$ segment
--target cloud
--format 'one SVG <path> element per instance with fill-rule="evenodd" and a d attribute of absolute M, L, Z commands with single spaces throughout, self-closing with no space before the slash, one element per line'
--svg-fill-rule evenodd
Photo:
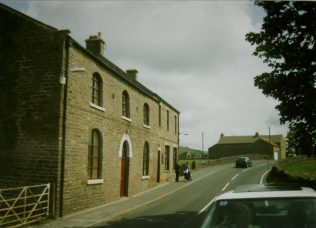
<path fill-rule="evenodd" d="M 258 31 L 261 25 L 261 19 L 264 14 L 262 10 L 247 1 L 88 1 L 30 1 L 26 7 L 24 2 L 22 10 L 30 16 L 59 29 L 70 29 L 72 37 L 84 46 L 84 41 L 88 36 L 101 32 L 106 42 L 106 57 L 124 70 L 130 68 L 136 68 L 139 72 L 139 81 L 152 90 L 157 93 L 181 112 L 180 121 L 180 131 L 189 135 L 180 135 L 180 145 L 201 149 L 202 132 L 204 132 L 205 149 L 216 143 L 221 133 L 228 135 L 244 135 L 258 133 L 266 134 L 270 125 L 273 134 L 285 134 L 288 126 L 280 126 L 277 112 L 274 108 L 277 102 L 264 96 L 259 89 L 253 86 L 253 77 L 269 69 L 258 59 L 251 54 L 255 50 L 245 40 L 245 34 L 251 31 Z"/>
<path fill-rule="evenodd" d="M 134 64 L 140 65 L 144 64 L 154 69 L 165 73 L 169 71 L 180 72 L 191 72 L 200 69 L 218 68 L 227 62 L 236 61 L 235 56 L 244 53 L 244 27 L 251 26 L 251 19 L 244 13 L 247 3 L 229 2 L 225 3 L 217 2 L 210 3 L 206 1 L 197 2 L 193 1 L 180 2 L 176 1 L 151 2 L 137 1 L 127 2 L 123 1 L 113 2 L 109 1 L 85 2 L 67 2 L 51 1 L 47 2 L 35 1 L 31 3 L 27 13 L 48 23 L 58 28 L 69 28 L 74 36 L 83 44 L 85 39 L 90 35 L 101 31 L 107 43 L 107 54 L 113 61 L 126 62 L 133 60 Z"/>

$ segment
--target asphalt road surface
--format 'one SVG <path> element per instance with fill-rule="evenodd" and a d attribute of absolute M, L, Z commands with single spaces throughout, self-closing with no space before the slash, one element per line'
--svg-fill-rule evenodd
<path fill-rule="evenodd" d="M 215 196 L 226 191 L 232 190 L 235 186 L 245 184 L 257 184 L 263 181 L 264 174 L 271 169 L 271 163 L 264 161 L 254 161 L 253 167 L 247 168 L 235 168 L 233 163 L 223 165 L 205 169 L 206 174 L 201 177 L 196 176 L 192 172 L 193 182 L 187 182 L 182 179 L 178 184 L 183 184 L 187 186 L 159 200 L 153 202 L 144 206 L 128 212 L 112 220 L 103 223 L 97 224 L 93 227 L 126 227 L 130 228 L 165 227 L 199 227 L 209 203 Z"/>

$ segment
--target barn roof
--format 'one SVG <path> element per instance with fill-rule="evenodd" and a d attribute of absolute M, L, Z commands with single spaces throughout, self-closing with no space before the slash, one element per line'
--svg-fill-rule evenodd
<path fill-rule="evenodd" d="M 259 139 L 262 139 L 268 142 L 270 141 L 272 143 L 280 143 L 283 137 L 283 135 L 254 135 L 250 136 L 222 136 L 219 140 L 217 144 L 250 144 L 255 142 Z"/>

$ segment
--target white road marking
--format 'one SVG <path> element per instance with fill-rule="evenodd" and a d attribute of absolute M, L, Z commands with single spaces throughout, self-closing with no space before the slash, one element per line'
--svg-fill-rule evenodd
<path fill-rule="evenodd" d="M 236 174 L 235 176 L 230 179 L 233 180 L 239 176 L 239 174 Z"/>
<path fill-rule="evenodd" d="M 272 170 L 269 170 L 263 174 L 260 180 L 260 184 L 263 184 L 263 180 L 266 174 Z"/>
<path fill-rule="evenodd" d="M 224 187 L 222 190 L 222 191 L 226 191 L 224 190 L 230 185 L 229 181 Z"/>

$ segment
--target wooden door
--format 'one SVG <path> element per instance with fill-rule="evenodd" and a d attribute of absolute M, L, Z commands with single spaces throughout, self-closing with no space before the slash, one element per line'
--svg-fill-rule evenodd
<path fill-rule="evenodd" d="M 128 196 L 128 188 L 129 164 L 129 160 L 128 156 L 129 152 L 129 145 L 127 141 L 126 140 L 123 144 L 122 158 L 121 161 L 121 172 L 120 189 L 120 195 L 121 197 Z"/>
<path fill-rule="evenodd" d="M 126 196 L 126 159 L 122 158 L 121 161 L 121 174 L 120 189 L 120 196 L 122 197 Z"/>

